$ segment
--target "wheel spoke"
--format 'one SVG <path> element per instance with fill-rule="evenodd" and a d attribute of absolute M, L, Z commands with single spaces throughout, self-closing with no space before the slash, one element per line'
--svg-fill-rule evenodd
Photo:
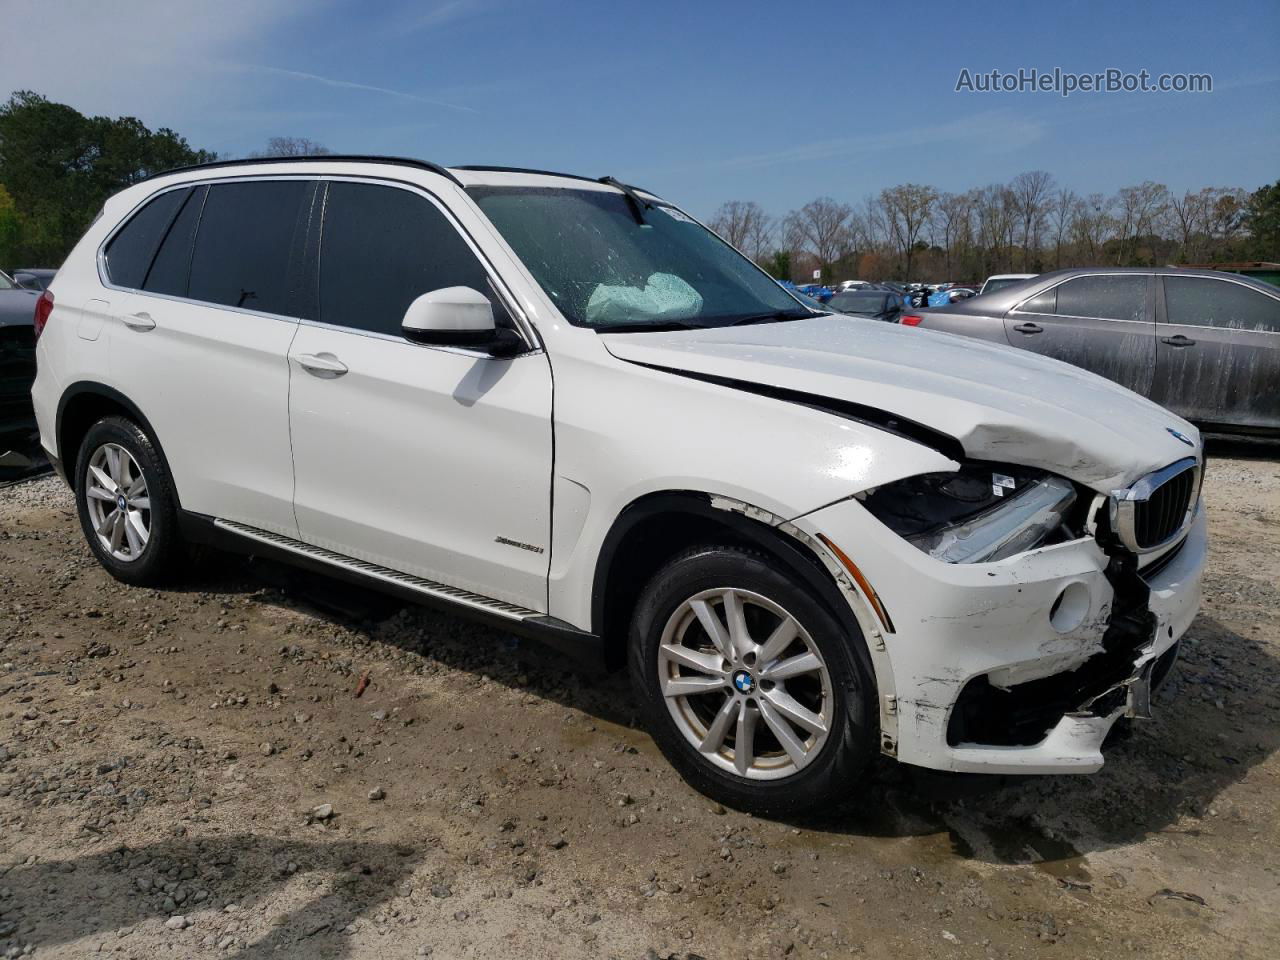
<path fill-rule="evenodd" d="M 141 546 L 145 546 L 149 539 L 149 529 L 143 521 L 140 513 L 136 510 L 130 510 L 127 515 L 128 523 L 129 528 L 135 533 Z"/>
<path fill-rule="evenodd" d="M 132 482 L 126 491 L 126 496 L 130 498 L 137 497 L 146 493 L 146 485 L 145 478 L 141 474 Z"/>
<path fill-rule="evenodd" d="M 700 676 L 698 677 L 682 677 L 669 679 L 665 681 L 663 692 L 665 697 L 674 697 L 696 695 L 725 689 L 725 681 L 722 677 Z"/>
<path fill-rule="evenodd" d="M 826 725 L 821 716 L 807 709 L 779 687 L 770 691 L 762 693 L 762 697 L 783 717 L 790 722 L 812 733 L 826 733 Z"/>
<path fill-rule="evenodd" d="M 143 546 L 143 542 L 137 531 L 132 514 L 127 514 L 124 526 L 124 530 L 131 557 L 137 557 L 141 552 Z"/>
<path fill-rule="evenodd" d="M 128 505 L 135 510 L 150 510 L 150 506 L 149 497 L 145 496 L 128 499 Z"/>
<path fill-rule="evenodd" d="M 119 449 L 109 445 L 105 450 L 108 472 L 115 484 L 117 488 L 123 486 L 122 467 L 120 453 Z"/>
<path fill-rule="evenodd" d="M 813 652 L 807 652 L 778 662 L 772 666 L 762 670 L 760 676 L 776 682 L 788 679 L 799 675 L 820 672 L 822 668 L 821 660 Z"/>
<path fill-rule="evenodd" d="M 113 523 L 111 528 L 109 545 L 112 552 L 119 552 L 124 539 L 124 534 L 126 523 L 124 515 L 118 511 L 114 515 Z"/>
<path fill-rule="evenodd" d="M 758 654 L 758 661 L 763 664 L 767 663 L 780 657 L 795 640 L 799 632 L 799 623 L 791 617 L 784 617 L 762 646 Z"/>
<path fill-rule="evenodd" d="M 116 497 L 107 490 L 96 484 L 92 484 L 86 488 L 86 495 L 90 498 L 113 503 L 116 501 Z"/>
<path fill-rule="evenodd" d="M 699 748 L 702 753 L 713 753 L 719 750 L 723 743 L 741 705 L 736 698 L 728 697 L 722 707 L 717 713 L 701 743 Z"/>
<path fill-rule="evenodd" d="M 111 512 L 105 513 L 101 521 L 95 529 L 98 534 L 103 537 L 107 537 L 111 530 L 118 514 L 118 510 L 112 510 Z"/>
<path fill-rule="evenodd" d="M 693 600 L 690 605 L 699 621 L 713 644 L 725 659 L 734 660 L 733 649 L 728 632 L 716 613 L 705 600 Z"/>
<path fill-rule="evenodd" d="M 678 644 L 671 644 L 662 646 L 661 651 L 663 658 L 704 674 L 713 675 L 722 678 L 726 675 L 722 669 L 722 659 L 719 655 L 700 652 Z"/>
<path fill-rule="evenodd" d="M 101 468 L 97 466 L 91 465 L 90 470 L 94 477 L 97 481 L 101 488 L 113 494 L 110 499 L 115 499 L 114 495 L 118 489 L 116 482 Z"/>
<path fill-rule="evenodd" d="M 754 742 L 755 728 L 759 713 L 756 707 L 749 703 L 744 703 L 738 715 L 735 736 L 735 768 L 739 774 L 745 776 L 753 763 L 754 757 Z"/>
<path fill-rule="evenodd" d="M 731 647 L 736 653 L 739 659 L 755 648 L 750 636 L 746 625 L 743 604 L 736 591 L 728 590 L 723 593 L 723 600 Z"/>
<path fill-rule="evenodd" d="M 803 744 L 786 721 L 768 700 L 760 699 L 758 703 L 761 716 L 784 750 L 797 767 L 803 767 L 807 761 L 807 754 Z"/>

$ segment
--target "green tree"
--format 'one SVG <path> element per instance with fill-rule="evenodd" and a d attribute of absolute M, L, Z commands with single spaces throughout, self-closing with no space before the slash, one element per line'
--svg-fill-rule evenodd
<path fill-rule="evenodd" d="M 1251 245 L 1255 256 L 1262 260 L 1280 260 L 1280 180 L 1273 184 L 1263 186 L 1250 195 L 1244 220 L 1244 224 L 1250 235 Z"/>
<path fill-rule="evenodd" d="M 4 186 L 0 183 L 0 266 L 14 267 L 19 258 L 22 233 L 22 222 L 11 196 Z"/>
<path fill-rule="evenodd" d="M 17 91 L 0 108 L 0 180 L 12 197 L 21 226 L 18 249 L 9 256 L 36 265 L 58 266 L 110 195 L 148 176 L 172 168 L 216 159 L 214 153 L 193 149 L 183 137 L 165 127 L 153 132 L 135 118 L 87 117 L 68 105 L 55 103 L 32 91 Z"/>

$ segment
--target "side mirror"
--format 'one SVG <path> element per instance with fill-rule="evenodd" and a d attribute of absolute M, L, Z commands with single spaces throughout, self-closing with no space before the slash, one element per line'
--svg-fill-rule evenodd
<path fill-rule="evenodd" d="M 425 345 L 465 347 L 485 351 L 496 357 L 512 357 L 525 349 L 524 340 L 513 330 L 496 327 L 492 305 L 485 295 L 469 287 L 457 286 L 432 291 L 416 298 L 409 306 L 402 321 L 402 333 L 409 341 Z"/>

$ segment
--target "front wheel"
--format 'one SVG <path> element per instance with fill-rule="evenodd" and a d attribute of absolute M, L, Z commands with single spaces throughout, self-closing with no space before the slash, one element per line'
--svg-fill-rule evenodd
<path fill-rule="evenodd" d="M 751 551 L 711 545 L 684 553 L 661 570 L 643 591 L 634 616 L 630 646 L 630 677 L 654 738 L 671 763 L 697 790 L 732 807 L 764 815 L 797 814 L 849 796 L 876 750 L 878 739 L 873 675 L 861 635 L 852 635 L 810 591 Z"/>

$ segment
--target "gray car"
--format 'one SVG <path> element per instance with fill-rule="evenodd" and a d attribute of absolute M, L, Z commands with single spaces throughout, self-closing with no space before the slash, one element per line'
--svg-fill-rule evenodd
<path fill-rule="evenodd" d="M 1051 272 L 946 307 L 909 310 L 901 323 L 1007 344 L 1071 363 L 1117 382 L 1213 432 L 1280 435 L 1280 289 L 1246 277 L 1218 272 L 1169 268 L 1089 268 Z"/>
<path fill-rule="evenodd" d="M 20 288 L 6 275 L 0 272 L 0 454 L 5 450 L 4 438 L 11 433 L 31 430 L 34 426 L 34 415 L 30 393 L 35 372 L 34 313 L 38 292 Z"/>

